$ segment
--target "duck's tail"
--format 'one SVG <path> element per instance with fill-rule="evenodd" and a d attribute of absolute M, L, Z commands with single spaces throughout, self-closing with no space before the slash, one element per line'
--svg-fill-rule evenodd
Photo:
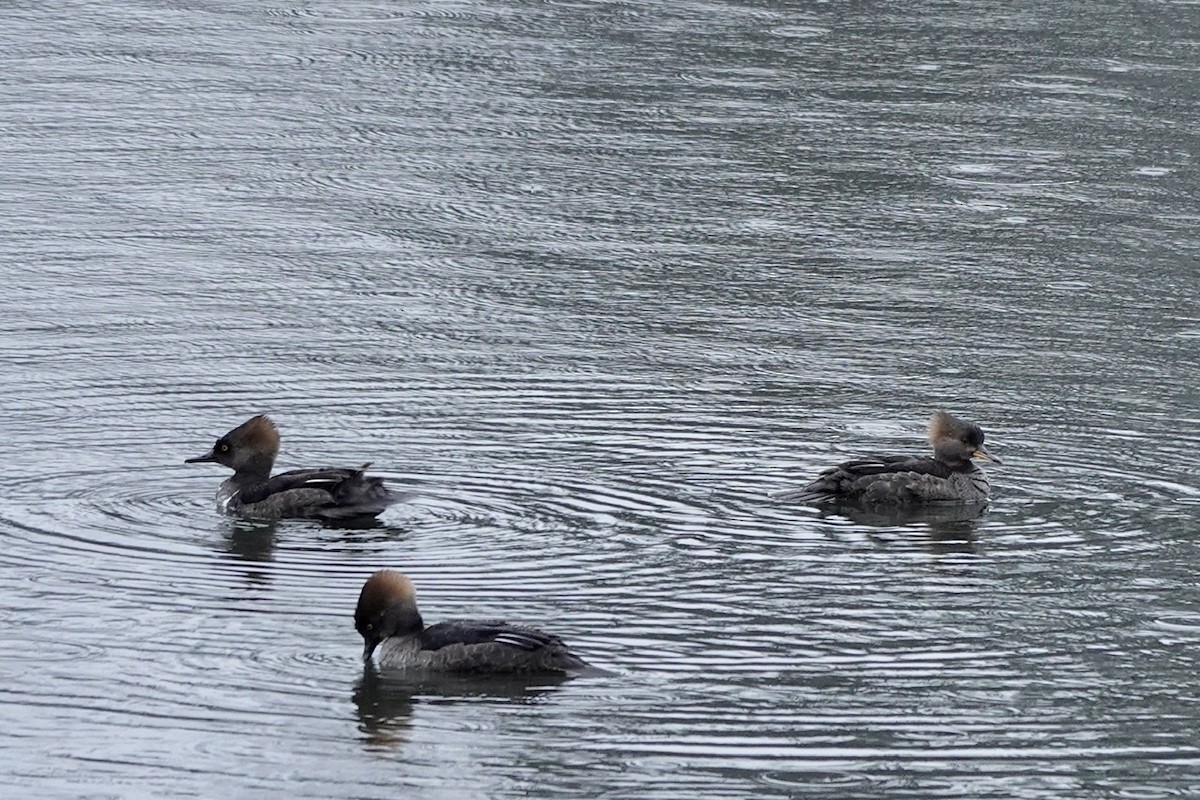
<path fill-rule="evenodd" d="M 371 464 L 365 464 L 332 489 L 333 503 L 321 513 L 321 518 L 332 521 L 344 521 L 365 518 L 373 518 L 391 505 L 402 502 L 415 496 L 408 492 L 394 492 L 387 488 L 382 478 L 367 476 L 364 471 Z"/>
<path fill-rule="evenodd" d="M 771 494 L 771 498 L 782 502 L 806 504 L 815 504 L 829 501 L 837 497 L 836 492 L 822 489 L 814 489 L 812 485 L 800 488 L 787 490 Z"/>

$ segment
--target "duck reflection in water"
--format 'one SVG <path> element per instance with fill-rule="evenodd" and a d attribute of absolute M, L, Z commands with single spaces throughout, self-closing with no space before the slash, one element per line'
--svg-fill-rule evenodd
<path fill-rule="evenodd" d="M 272 570 L 268 565 L 274 562 L 277 524 L 269 523 L 256 523 L 235 518 L 229 520 L 220 541 L 221 548 L 218 552 L 219 559 L 223 562 L 232 564 L 232 570 L 242 575 L 248 589 L 260 589 L 271 585 Z"/>
<path fill-rule="evenodd" d="M 496 702 L 525 705 L 537 704 L 548 700 L 559 686 L 569 680 L 568 675 L 516 675 L 494 676 L 484 682 L 470 676 L 425 673 L 420 675 L 394 670 L 382 670 L 371 660 L 364 662 L 362 678 L 356 683 L 352 696 L 363 744 L 369 749 L 384 749 L 407 744 L 415 710 L 422 705 L 445 705 L 463 703 Z"/>
<path fill-rule="evenodd" d="M 275 562 L 275 550 L 280 541 L 281 524 L 277 522 L 261 522 L 230 517 L 224 524 L 218 554 L 222 562 L 232 563 L 234 571 L 243 575 L 248 588 L 262 588 L 271 584 L 274 569 L 269 566 Z M 366 549 L 375 550 L 394 542 L 409 532 L 405 529 L 371 520 L 366 523 L 349 525 L 325 524 L 317 533 L 307 532 L 293 537 L 293 547 L 318 548 L 324 552 L 339 552 L 358 555 Z M 289 530 L 284 524 L 283 531 Z"/>
<path fill-rule="evenodd" d="M 856 507 L 844 504 L 823 512 L 822 517 L 842 516 L 862 526 L 877 529 L 907 529 L 923 536 L 925 544 L 932 552 L 941 554 L 958 553 L 975 553 L 974 533 L 988 503 L 971 504 L 948 504 L 884 508 L 876 507 Z M 880 544 L 889 544 L 879 533 L 871 533 L 870 538 Z"/>
<path fill-rule="evenodd" d="M 231 520 L 224 538 L 226 549 L 229 554 L 242 561 L 267 563 L 273 561 L 277 527 L 274 523 L 256 523 L 240 520 Z"/>

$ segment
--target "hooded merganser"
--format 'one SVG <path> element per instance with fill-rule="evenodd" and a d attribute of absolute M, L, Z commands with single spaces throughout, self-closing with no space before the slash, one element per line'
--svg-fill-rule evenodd
<path fill-rule="evenodd" d="M 928 437 L 934 451 L 934 456 L 884 456 L 853 460 L 823 471 L 815 481 L 803 488 L 779 493 L 775 498 L 787 501 L 818 502 L 838 501 L 868 505 L 912 505 L 926 503 L 982 503 L 987 500 L 990 488 L 986 473 L 970 459 L 979 458 L 1002 463 L 984 449 L 984 433 L 977 425 L 957 418 L 943 411 L 937 411 L 930 420 Z"/>
<path fill-rule="evenodd" d="M 234 475 L 223 482 L 216 495 L 219 510 L 227 514 L 260 521 L 272 521 L 284 518 L 311 518 L 329 521 L 345 521 L 375 517 L 388 506 L 404 498 L 387 490 L 381 478 L 364 476 L 368 463 L 359 468 L 322 468 L 287 471 L 271 477 L 270 473 L 279 449 L 279 435 L 273 422 L 266 415 L 258 415 L 219 438 L 209 453 L 195 458 L 186 459 L 184 463 L 217 462 L 234 470 Z"/>
<path fill-rule="evenodd" d="M 417 672 L 468 675 L 566 674 L 595 670 L 571 652 L 559 637 L 535 629 L 498 621 L 448 621 L 426 627 L 417 607 L 413 584 L 404 574 L 391 570 L 381 570 L 372 575 L 363 586 L 354 616 L 356 629 L 364 639 L 363 660 L 368 661 L 379 646 L 379 666 Z"/>

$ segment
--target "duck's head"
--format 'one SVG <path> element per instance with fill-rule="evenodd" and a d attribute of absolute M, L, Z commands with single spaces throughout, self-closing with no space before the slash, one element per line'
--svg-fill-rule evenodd
<path fill-rule="evenodd" d="M 985 435 L 979 426 L 955 417 L 944 411 L 937 411 L 932 417 L 929 424 L 928 437 L 934 451 L 935 458 L 952 466 L 960 466 L 966 464 L 972 458 L 984 459 L 998 464 L 1003 463 L 984 448 Z"/>
<path fill-rule="evenodd" d="M 257 415 L 218 439 L 210 451 L 202 456 L 186 459 L 184 463 L 213 462 L 219 463 L 239 472 L 264 472 L 269 474 L 279 449 L 279 434 L 273 422 L 266 415 Z"/>
<path fill-rule="evenodd" d="M 417 607 L 415 589 L 412 583 L 405 575 L 393 570 L 381 570 L 372 575 L 363 586 L 354 615 L 356 629 L 364 639 L 363 659 L 368 660 L 377 646 L 389 637 L 412 634 L 423 630 L 424 624 Z"/>

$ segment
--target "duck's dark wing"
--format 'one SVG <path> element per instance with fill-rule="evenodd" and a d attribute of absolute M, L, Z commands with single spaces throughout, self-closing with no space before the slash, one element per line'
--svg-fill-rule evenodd
<path fill-rule="evenodd" d="M 894 495 L 894 502 L 905 502 L 921 498 L 904 496 L 909 489 L 949 478 L 954 473 L 947 464 L 930 457 L 898 456 L 880 456 L 849 461 L 821 472 L 815 481 L 802 488 L 778 493 L 775 497 L 780 500 L 802 502 L 818 502 L 841 499 L 846 500 L 858 499 L 870 493 Z"/>
<path fill-rule="evenodd" d="M 352 478 L 357 474 L 361 474 L 361 470 L 338 468 L 318 468 L 314 469 L 298 469 L 277 474 L 267 480 L 242 490 L 241 498 L 244 503 L 260 502 L 272 495 L 293 490 L 310 489 L 322 490 L 332 495 L 335 488 L 345 481 Z"/>
<path fill-rule="evenodd" d="M 441 669 L 458 672 L 562 672 L 584 669 L 588 664 L 571 653 L 561 638 L 539 630 L 497 621 L 449 621 L 426 627 L 419 637 L 421 649 L 429 653 L 431 659 L 438 661 Z"/>
<path fill-rule="evenodd" d="M 449 621 L 427 627 L 421 634 L 422 649 L 435 650 L 454 644 L 470 644 L 493 643 L 528 651 L 532 651 L 540 648 L 564 645 L 561 638 L 538 630 L 499 621 Z"/>
<path fill-rule="evenodd" d="M 359 468 L 339 468 L 331 467 L 294 470 L 280 473 L 259 484 L 243 489 L 241 499 L 245 505 L 270 500 L 285 505 L 294 498 L 296 508 L 312 508 L 311 515 L 322 519 L 334 520 L 377 515 L 389 505 L 403 498 L 388 491 L 381 478 L 366 476 L 364 471 L 369 464 Z"/>

